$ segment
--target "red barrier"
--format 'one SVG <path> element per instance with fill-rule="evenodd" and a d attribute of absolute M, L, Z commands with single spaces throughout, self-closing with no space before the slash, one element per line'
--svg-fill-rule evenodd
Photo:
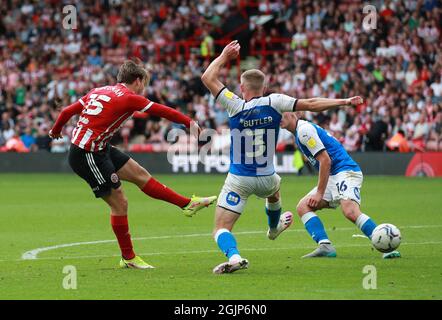
<path fill-rule="evenodd" d="M 442 177 L 442 152 L 425 152 L 423 153 L 416 153 L 408 165 L 406 172 L 406 176 L 419 176 L 438 177 Z"/>
<path fill-rule="evenodd" d="M 274 38 L 262 35 L 259 40 L 251 41 L 250 55 L 257 56 L 261 57 L 261 66 L 265 65 L 267 61 L 267 57 L 271 55 L 277 54 L 281 55 L 285 54 L 290 51 L 287 48 L 287 44 L 289 47 L 293 39 L 287 38 Z"/>

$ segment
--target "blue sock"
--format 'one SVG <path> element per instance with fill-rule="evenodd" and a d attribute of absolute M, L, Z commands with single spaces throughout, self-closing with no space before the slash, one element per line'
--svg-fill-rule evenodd
<path fill-rule="evenodd" d="M 318 216 L 314 213 L 312 212 L 308 212 L 301 217 L 301 219 L 304 224 L 306 229 L 313 239 L 315 241 L 320 244 L 321 243 L 331 243 L 327 235 L 324 227 L 321 221 Z"/>
<path fill-rule="evenodd" d="M 361 214 L 357 219 L 355 223 L 366 236 L 371 239 L 372 234 L 377 225 L 376 224 L 370 217 L 365 214 Z"/>
<path fill-rule="evenodd" d="M 278 225 L 281 213 L 281 204 L 280 199 L 278 202 L 274 203 L 270 203 L 266 200 L 266 213 L 268 217 L 268 224 L 271 229 L 275 229 Z"/>
<path fill-rule="evenodd" d="M 237 244 L 235 239 L 231 232 L 229 230 L 225 229 L 219 229 L 216 234 L 215 236 L 215 240 L 217 243 L 222 252 L 226 255 L 226 257 L 230 259 L 234 254 L 239 255 L 239 252 L 237 248 Z"/>

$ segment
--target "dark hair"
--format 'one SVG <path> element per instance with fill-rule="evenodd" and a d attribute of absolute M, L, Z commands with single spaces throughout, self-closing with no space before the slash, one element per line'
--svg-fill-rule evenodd
<path fill-rule="evenodd" d="M 117 76 L 117 80 L 119 83 L 123 83 L 132 84 L 138 78 L 143 81 L 144 81 L 148 82 L 150 77 L 147 71 L 141 65 L 137 64 L 133 61 L 129 60 L 127 60 L 120 66 L 119 71 Z"/>

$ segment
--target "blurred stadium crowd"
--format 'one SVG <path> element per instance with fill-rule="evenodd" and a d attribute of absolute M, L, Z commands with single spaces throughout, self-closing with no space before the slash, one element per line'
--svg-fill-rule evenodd
<path fill-rule="evenodd" d="M 363 30 L 364 4 L 360 1 L 294 1 L 290 0 L 268 1 L 171 0 L 167 1 L 136 0 L 34 1 L 2 0 L 0 6 L 0 151 L 26 151 L 47 150 L 53 152 L 66 152 L 69 145 L 69 136 L 75 125 L 75 118 L 65 127 L 63 139 L 52 142 L 47 135 L 58 113 L 58 102 L 65 106 L 75 101 L 94 87 L 114 83 L 119 64 L 127 58 L 139 58 L 151 72 L 152 77 L 147 96 L 152 100 L 177 108 L 195 118 L 203 127 L 216 129 L 221 137 L 212 142 L 215 149 L 227 149 L 229 142 L 227 131 L 228 114 L 214 102 L 200 81 L 200 75 L 227 40 L 239 39 L 242 45 L 242 68 L 253 62 L 268 75 L 268 92 L 281 92 L 300 98 L 316 97 L 346 97 L 357 95 L 365 96 L 365 103 L 356 109 L 344 108 L 331 112 L 304 116 L 328 129 L 350 151 L 392 150 L 404 152 L 442 149 L 442 92 L 441 9 L 438 0 L 424 0 L 370 1 L 377 9 L 376 29 Z M 174 125 L 165 120 L 136 116 L 127 122 L 112 142 L 127 150 L 151 152 L 168 150 L 169 144 L 166 140 L 167 131 Z M 63 29 L 63 6 L 74 3 L 77 10 L 77 30 Z M 231 90 L 239 94 L 237 69 L 232 61 L 231 72 L 224 75 Z M 277 150 L 293 150 L 293 137 L 282 130 Z"/>

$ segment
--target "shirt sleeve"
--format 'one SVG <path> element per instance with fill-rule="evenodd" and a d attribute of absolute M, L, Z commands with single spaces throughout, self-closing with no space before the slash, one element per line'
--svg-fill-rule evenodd
<path fill-rule="evenodd" d="M 164 118 L 176 123 L 184 124 L 187 127 L 189 127 L 192 120 L 187 116 L 170 107 L 152 101 L 142 96 L 136 95 L 132 95 L 129 97 L 128 106 L 132 109 L 133 113 L 137 111 L 143 113 Z"/>
<path fill-rule="evenodd" d="M 192 120 L 191 118 L 170 107 L 156 103 L 153 103 L 145 112 L 149 113 L 148 114 L 161 117 L 173 122 L 182 124 L 189 128 Z"/>
<path fill-rule="evenodd" d="M 146 98 L 140 95 L 139 95 L 132 94 L 127 97 L 127 108 L 131 110 L 130 111 L 134 112 L 138 111 L 140 112 L 144 112 L 148 110 L 153 104 L 153 102 Z"/>
<path fill-rule="evenodd" d="M 220 91 L 215 98 L 216 102 L 217 102 L 226 109 L 230 117 L 234 116 L 236 114 L 241 111 L 244 105 L 245 101 L 230 91 L 225 87 L 224 88 L 220 90 Z"/>
<path fill-rule="evenodd" d="M 55 134 L 59 134 L 61 131 L 63 127 L 72 117 L 73 116 L 82 112 L 83 108 L 83 105 L 80 101 L 80 100 L 63 109 L 60 113 L 51 131 Z"/>
<path fill-rule="evenodd" d="M 324 144 L 323 143 L 319 137 L 316 130 L 313 125 L 309 124 L 311 123 L 307 123 L 301 126 L 300 126 L 297 132 L 300 143 L 307 147 L 311 154 L 315 157 L 322 151 L 325 150 Z"/>
<path fill-rule="evenodd" d="M 297 99 L 287 95 L 283 94 L 271 94 L 270 96 L 269 94 L 270 104 L 271 106 L 281 113 L 286 112 L 292 112 L 296 111 Z"/>

